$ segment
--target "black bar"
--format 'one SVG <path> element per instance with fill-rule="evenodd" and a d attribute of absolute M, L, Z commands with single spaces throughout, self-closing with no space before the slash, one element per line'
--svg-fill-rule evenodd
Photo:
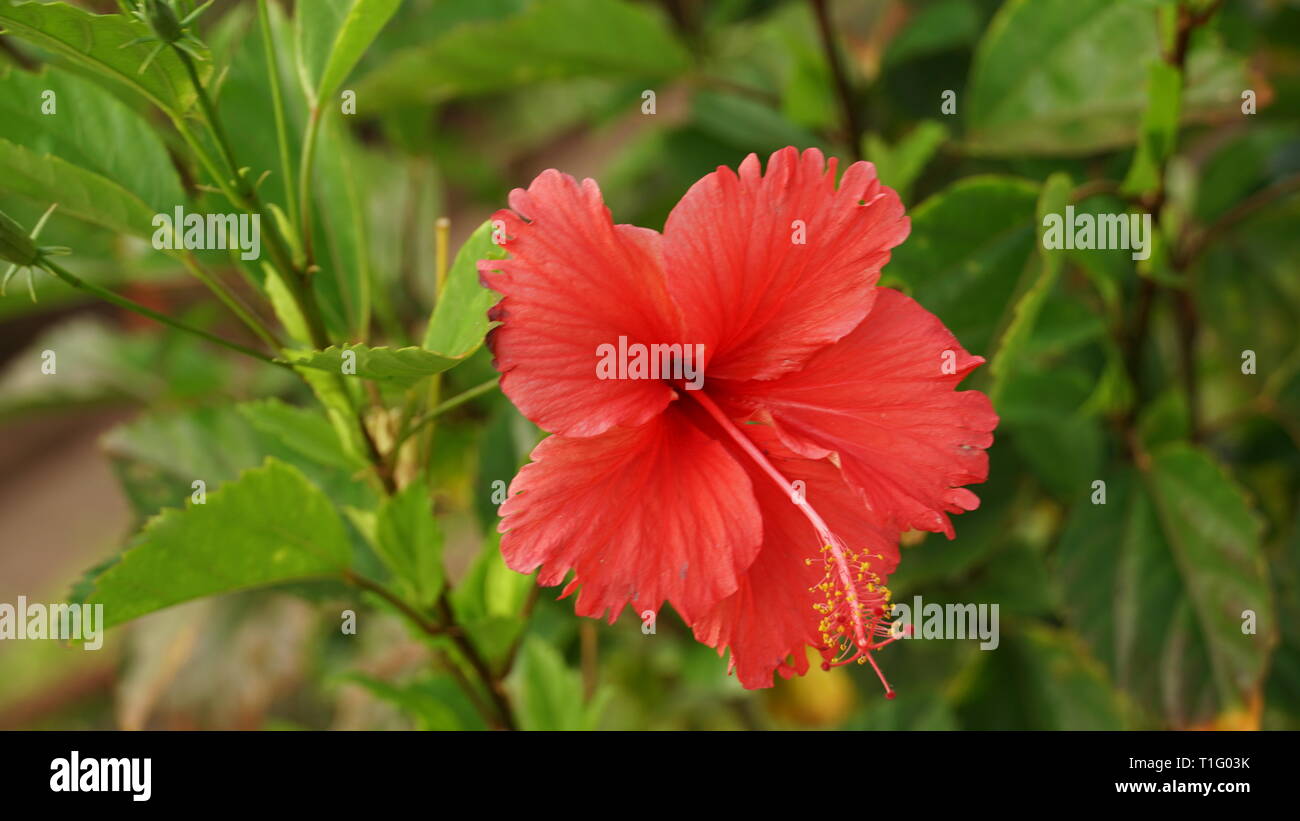
<path fill-rule="evenodd" d="M 365 732 L 202 733 L 16 732 L 4 734 L 0 768 L 5 806 L 110 808 L 129 812 L 152 809 L 357 809 L 376 815 L 385 806 L 425 806 L 438 815 L 467 800 L 495 810 L 509 804 L 540 809 L 571 803 L 576 811 L 589 802 L 615 802 L 608 810 L 646 815 L 657 801 L 675 815 L 689 813 L 695 794 L 788 805 L 791 812 L 818 805 L 820 792 L 853 802 L 874 795 L 892 806 L 897 798 L 919 809 L 956 803 L 997 809 L 1089 806 L 1204 807 L 1219 811 L 1284 801 L 1296 788 L 1295 733 L 1071 733 L 985 732 L 693 734 L 689 736 L 644 733 L 564 734 Z M 103 759 L 141 759 L 149 759 L 149 798 L 135 801 L 129 785 L 118 792 L 52 791 L 51 781 L 70 768 L 75 750 L 84 779 L 88 768 L 104 775 Z M 1213 792 L 1167 791 L 1190 783 L 1211 785 Z M 1134 794 L 1125 784 L 1153 785 L 1155 792 Z M 871 803 L 843 805 L 867 810 Z"/>

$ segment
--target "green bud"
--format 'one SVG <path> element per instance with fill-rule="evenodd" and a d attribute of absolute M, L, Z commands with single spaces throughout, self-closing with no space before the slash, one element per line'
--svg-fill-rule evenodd
<path fill-rule="evenodd" d="M 40 253 L 36 244 L 24 229 L 4 212 L 0 211 L 0 260 L 21 266 L 29 266 L 34 265 L 39 261 Z"/>
<path fill-rule="evenodd" d="M 157 38 L 164 43 L 171 44 L 181 39 L 185 35 L 179 20 L 166 0 L 143 0 L 143 7 L 145 18 Z"/>

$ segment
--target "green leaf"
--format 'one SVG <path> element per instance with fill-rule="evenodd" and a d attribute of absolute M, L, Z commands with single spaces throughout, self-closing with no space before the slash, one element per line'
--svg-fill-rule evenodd
<path fill-rule="evenodd" d="M 115 86 L 143 96 L 168 113 L 177 116 L 189 109 L 197 98 L 183 64 L 171 49 L 164 49 L 142 74 L 138 70 L 157 43 L 150 42 L 124 48 L 123 44 L 148 34 L 147 29 L 120 15 L 97 15 L 62 2 L 46 4 L 32 2 L 12 6 L 0 4 L 0 25 L 6 32 L 43 48 L 106 79 Z M 201 80 L 210 69 L 204 64 L 199 67 Z"/>
<path fill-rule="evenodd" d="M 1147 60 L 1160 57 L 1156 13 L 1160 0 L 1011 0 L 1003 5 L 985 32 L 972 64 L 968 108 L 967 146 L 973 153 L 1003 156 L 1031 154 L 1086 154 L 1131 143 L 1137 137 L 1137 125 L 1146 106 L 1144 75 Z M 1243 60 L 1223 51 L 1212 37 L 1198 38 L 1188 56 L 1184 120 L 1198 120 L 1239 106 L 1241 89 L 1250 87 Z"/>
<path fill-rule="evenodd" d="M 1137 194 L 1155 191 L 1163 184 L 1160 171 L 1173 152 L 1176 144 L 1182 92 L 1182 74 L 1177 68 L 1159 59 L 1152 61 L 1149 72 L 1147 91 L 1147 107 L 1143 116 L 1136 153 L 1121 190 L 1127 194 Z"/>
<path fill-rule="evenodd" d="M 926 200 L 912 212 L 912 231 L 907 241 L 893 251 L 892 261 L 884 270 L 887 280 L 900 280 L 923 307 L 940 316 L 966 349 L 979 354 L 991 346 L 1038 236 L 1033 223 L 1038 191 L 1034 184 L 1009 177 L 977 176 L 964 179 Z"/>
<path fill-rule="evenodd" d="M 515 698 L 521 729 L 538 731 L 555 730 L 591 730 L 595 728 L 608 695 L 598 692 L 589 705 L 584 703 L 582 682 L 579 673 L 568 668 L 557 650 L 548 643 L 531 635 L 524 642 L 517 667 L 512 673 L 509 683 L 516 694 Z"/>
<path fill-rule="evenodd" d="M 1272 598 L 1260 541 L 1261 523 L 1236 484 L 1208 454 L 1184 443 L 1171 443 L 1156 451 L 1146 472 L 1123 471 L 1107 478 L 1105 505 L 1082 501 L 1073 511 L 1059 546 L 1067 614 L 1110 671 L 1114 680 L 1150 712 L 1174 727 L 1190 727 L 1252 702 L 1260 688 L 1276 628 Z M 1260 633 L 1243 634 L 1243 612 L 1255 611 Z"/>
<path fill-rule="evenodd" d="M 438 300 L 424 336 L 423 348 L 450 359 L 463 360 L 480 347 L 491 324 L 487 317 L 487 312 L 499 298 L 499 294 L 483 287 L 480 283 L 477 265 L 478 260 L 503 259 L 506 251 L 492 241 L 493 228 L 490 220 L 486 221 L 473 232 L 460 248 L 449 270 L 442 294 Z"/>
<path fill-rule="evenodd" d="M 205 505 L 189 504 L 184 510 L 168 509 L 150 521 L 120 559 L 94 577 L 85 602 L 104 605 L 104 625 L 113 626 L 179 603 L 206 596 L 281 583 L 336 576 L 349 566 L 352 548 L 342 522 L 330 500 L 296 469 L 269 458 L 262 467 L 246 471 L 237 479 L 208 494 Z"/>
<path fill-rule="evenodd" d="M 1024 357 L 1039 314 L 1055 284 L 1066 255 L 1064 248 L 1048 249 L 1040 236 L 1037 246 L 1037 273 L 1027 289 L 1016 301 L 1012 318 L 1000 341 L 990 366 L 993 384 L 990 396 L 996 407 L 1017 360 Z M 1050 214 L 1062 215 L 1069 202 L 1073 186 L 1068 174 L 1058 173 L 1048 178 L 1040 195 L 1036 211 L 1036 226 L 1041 230 L 1046 216 Z"/>
<path fill-rule="evenodd" d="M 56 156 L 41 155 L 0 137 L 0 189 L 29 198 L 44 204 L 57 202 L 63 213 L 123 234 L 149 238 L 153 232 L 152 221 L 156 212 L 132 193 L 108 178 L 71 164 Z"/>
<path fill-rule="evenodd" d="M 75 166 L 108 178 L 129 190 L 155 211 L 168 211 L 186 200 L 180 181 L 163 141 L 141 116 L 97 86 L 70 73 L 49 67 L 37 75 L 9 69 L 0 75 L 0 137 L 42 155 L 51 154 Z M 45 113 L 46 92 L 52 93 L 53 112 Z M 106 150 L 106 146 L 129 146 L 131 150 Z"/>
<path fill-rule="evenodd" d="M 332 346 L 323 351 L 285 351 L 290 363 L 349 377 L 356 377 L 388 383 L 401 388 L 407 388 L 434 374 L 443 372 L 460 363 L 461 359 L 448 357 L 414 346 L 401 348 L 371 347 L 361 344 L 349 344 L 342 346 Z"/>
<path fill-rule="evenodd" d="M 647 6 L 618 0 L 594 3 L 583 0 L 537 0 L 515 15 L 503 19 L 462 24 L 429 43 L 402 51 L 363 80 L 357 94 L 372 106 L 386 106 L 403 102 L 431 102 L 461 96 L 478 95 L 550 81 L 588 76 L 609 79 L 663 79 L 683 72 L 689 65 L 689 56 L 660 15 Z M 640 98 L 633 98 L 628 106 L 640 105 Z"/>
<path fill-rule="evenodd" d="M 401 4 L 401 0 L 314 0 L 296 6 L 298 64 L 301 80 L 311 106 L 315 107 L 336 92 Z"/>
<path fill-rule="evenodd" d="M 877 135 L 871 133 L 864 138 L 864 155 L 876 165 L 877 174 L 883 183 L 893 188 L 905 203 L 910 200 L 912 186 L 939 148 L 948 139 L 948 129 L 934 120 L 925 120 L 918 124 L 892 148 Z"/>
<path fill-rule="evenodd" d="M 442 590 L 444 579 L 442 560 L 442 533 L 432 512 L 429 489 L 422 479 L 418 479 L 382 503 L 377 514 L 375 533 L 376 552 L 393 573 L 411 601 L 423 608 L 436 602 Z"/>

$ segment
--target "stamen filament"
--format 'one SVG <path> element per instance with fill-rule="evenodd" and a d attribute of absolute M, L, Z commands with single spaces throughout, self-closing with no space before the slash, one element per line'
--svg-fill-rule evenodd
<path fill-rule="evenodd" d="M 682 391 L 698 402 L 728 435 L 776 485 L 780 487 L 812 525 L 821 542 L 827 576 L 814 590 L 820 589 L 826 596 L 826 604 L 813 605 L 822 616 L 820 631 L 827 648 L 837 647 L 841 655 L 835 661 L 822 664 L 824 669 L 854 662 L 869 662 L 885 688 L 887 698 L 893 698 L 895 694 L 870 652 L 893 642 L 893 638 L 876 643 L 875 636 L 889 636 L 889 626 L 886 620 L 889 604 L 889 592 L 869 564 L 870 557 L 850 550 L 809 503 L 771 463 L 767 457 L 703 391 Z M 838 635 L 850 632 L 853 640 Z"/>

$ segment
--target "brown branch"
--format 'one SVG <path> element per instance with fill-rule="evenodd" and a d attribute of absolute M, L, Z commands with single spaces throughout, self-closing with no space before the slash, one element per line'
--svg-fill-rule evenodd
<path fill-rule="evenodd" d="M 862 160 L 861 145 L 863 128 L 854 99 L 853 91 L 835 41 L 834 32 L 827 5 L 827 0 L 809 0 L 816 19 L 821 41 L 832 75 L 843 121 L 844 136 L 848 143 L 851 156 L 856 160 Z"/>
<path fill-rule="evenodd" d="M 462 633 L 460 627 L 453 622 L 442 624 L 434 623 L 394 593 L 381 584 L 350 570 L 344 570 L 343 575 L 344 580 L 355 587 L 375 594 L 391 605 L 426 634 L 435 637 Z"/>
<path fill-rule="evenodd" d="M 518 729 L 513 712 L 505 693 L 501 680 L 492 674 L 490 668 L 476 647 L 461 632 L 451 634 L 452 641 L 483 683 L 492 701 L 500 715 L 505 728 L 511 730 Z M 448 598 L 445 592 L 438 602 L 438 608 L 444 624 L 451 625 L 457 623 Z"/>
<path fill-rule="evenodd" d="M 1179 359 L 1180 375 L 1187 403 L 1190 439 L 1195 443 L 1201 437 L 1199 399 L 1200 393 L 1196 362 L 1196 351 L 1199 335 L 1199 316 L 1190 288 L 1184 288 L 1171 293 L 1176 314 L 1179 348 Z"/>
<path fill-rule="evenodd" d="M 1144 279 L 1140 288 L 1134 322 L 1125 338 L 1125 365 L 1133 385 L 1133 403 L 1124 420 L 1128 450 L 1135 461 L 1140 461 L 1141 455 L 1136 429 L 1138 411 L 1142 403 L 1141 370 L 1142 353 L 1148 334 L 1153 302 L 1158 289 L 1154 280 Z M 1192 440 L 1198 438 L 1199 390 L 1196 375 L 1195 352 L 1199 335 L 1198 314 L 1191 288 L 1185 287 L 1173 294 L 1179 340 L 1180 372 L 1188 405 Z M 1216 13 L 1223 0 L 1216 0 L 1199 13 L 1194 13 L 1186 2 L 1178 4 L 1175 36 L 1171 49 L 1163 55 L 1165 61 L 1180 72 L 1184 73 L 1193 32 Z M 1166 158 L 1159 169 L 1157 189 L 1142 203 L 1151 215 L 1153 224 L 1158 225 L 1166 202 L 1165 179 L 1169 162 Z"/>

